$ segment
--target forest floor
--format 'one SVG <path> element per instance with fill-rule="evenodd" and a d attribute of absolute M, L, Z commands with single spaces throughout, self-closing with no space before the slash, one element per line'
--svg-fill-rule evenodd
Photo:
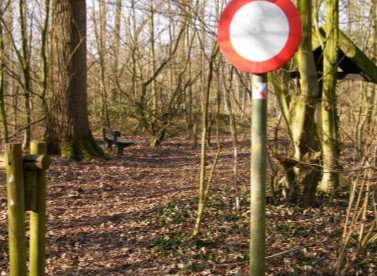
<path fill-rule="evenodd" d="M 229 140 L 224 143 L 211 191 L 200 240 L 193 242 L 189 239 L 195 219 L 199 164 L 199 149 L 193 149 L 191 142 L 176 138 L 172 141 L 168 141 L 158 148 L 151 148 L 144 142 L 126 149 L 123 156 L 117 157 L 112 156 L 109 160 L 91 160 L 76 162 L 54 156 L 52 165 L 48 172 L 47 275 L 247 275 L 248 261 L 248 208 L 247 197 L 249 157 L 249 144 L 246 139 L 240 143 L 239 153 L 238 184 L 242 189 L 241 214 L 236 216 L 233 205 L 235 193 L 232 176 L 232 148 Z M 306 209 L 296 206 L 276 205 L 268 204 L 267 209 L 267 270 L 269 275 L 333 275 L 333 267 L 338 252 L 348 201 L 348 196 L 333 198 L 322 198 L 320 208 Z M 0 275 L 6 275 L 8 268 L 5 187 L 0 185 Z M 349 271 L 350 275 L 377 275 L 377 251 L 375 246 Z M 211 148 L 210 153 L 213 159 L 216 150 Z M 0 183 L 4 183 L 4 176 L 2 172 Z"/>

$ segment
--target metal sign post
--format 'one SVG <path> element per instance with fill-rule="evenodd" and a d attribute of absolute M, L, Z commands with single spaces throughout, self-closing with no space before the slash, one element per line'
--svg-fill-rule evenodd
<path fill-rule="evenodd" d="M 224 55 L 236 68 L 253 74 L 251 148 L 250 210 L 250 276 L 261 276 L 265 274 L 265 203 L 266 185 L 267 133 L 267 73 L 281 67 L 293 56 L 299 45 L 301 38 L 301 23 L 298 11 L 290 0 L 232 0 L 223 11 L 220 18 L 218 30 L 218 40 L 220 48 Z"/>
<path fill-rule="evenodd" d="M 250 253 L 250 275 L 264 275 L 265 269 L 265 205 L 266 183 L 266 168 L 267 146 L 267 73 L 260 75 L 253 75 L 252 78 L 253 87 L 252 92 L 252 117 L 251 140 L 251 149 L 250 192 L 250 243 L 249 247 Z"/>

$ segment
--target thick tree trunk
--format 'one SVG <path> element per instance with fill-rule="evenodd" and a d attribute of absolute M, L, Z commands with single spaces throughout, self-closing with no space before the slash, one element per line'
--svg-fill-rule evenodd
<path fill-rule="evenodd" d="M 300 88 L 296 95 L 288 95 L 288 87 L 281 87 L 273 81 L 283 116 L 288 125 L 288 131 L 294 145 L 294 154 L 293 159 L 288 159 L 284 157 L 279 157 L 282 164 L 286 172 L 287 188 L 287 199 L 291 202 L 297 202 L 300 189 L 302 192 L 300 200 L 305 206 L 316 206 L 315 194 L 321 173 L 319 166 L 320 156 L 320 145 L 318 139 L 317 127 L 315 119 L 315 114 L 319 91 L 317 72 L 313 55 L 312 54 L 312 4 L 310 0 L 298 0 L 297 5 L 300 12 L 303 26 L 303 37 L 296 57 L 300 76 Z"/>
<path fill-rule="evenodd" d="M 86 55 L 86 4 L 85 0 L 63 0 L 53 2 L 53 8 L 52 12 L 53 16 L 52 57 L 51 89 L 52 93 L 51 112 L 48 119 L 47 130 L 47 139 L 50 153 L 55 154 L 60 154 L 68 158 L 77 159 L 99 156 L 103 154 L 102 150 L 96 144 L 91 133 L 88 119 L 87 106 L 87 78 Z"/>
<path fill-rule="evenodd" d="M 312 206 L 316 204 L 315 200 L 316 190 L 321 173 L 319 167 L 320 149 L 315 118 L 315 113 L 319 90 L 318 80 L 315 63 L 312 53 L 312 5 L 310 1 L 306 0 L 299 0 L 298 6 L 302 15 L 303 31 L 303 38 L 298 51 L 297 58 L 298 68 L 301 76 L 300 83 L 300 87 L 301 93 L 299 97 L 291 99 L 295 102 L 291 111 L 292 125 L 291 129 L 295 147 L 295 158 L 299 163 L 294 169 L 297 178 L 300 178 L 303 187 L 302 196 L 302 201 L 305 206 Z"/>

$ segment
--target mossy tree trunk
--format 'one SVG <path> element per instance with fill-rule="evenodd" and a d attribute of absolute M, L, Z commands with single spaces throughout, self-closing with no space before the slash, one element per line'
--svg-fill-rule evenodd
<path fill-rule="evenodd" d="M 315 114 L 319 92 L 318 78 L 314 58 L 312 54 L 312 3 L 308 0 L 299 0 L 298 5 L 301 15 L 303 27 L 303 37 L 297 55 L 297 59 L 298 69 L 300 73 L 300 94 L 296 97 L 292 97 L 290 112 L 290 121 L 295 150 L 294 157 L 299 163 L 295 166 L 294 171 L 296 177 L 302 184 L 302 196 L 301 200 L 305 206 L 312 206 L 316 204 L 315 200 L 316 190 L 320 176 L 319 162 L 320 154 L 320 147 L 318 137 L 317 128 L 315 120 Z"/>
<path fill-rule="evenodd" d="M 316 206 L 316 191 L 321 173 L 319 165 L 320 159 L 320 145 L 317 130 L 317 126 L 315 118 L 317 102 L 319 97 L 319 86 L 317 72 L 313 55 L 312 54 L 312 2 L 309 0 L 298 0 L 297 7 L 301 15 L 303 31 L 302 40 L 297 53 L 296 58 L 300 77 L 299 89 L 293 94 L 288 93 L 289 89 L 288 85 L 279 86 L 271 74 L 277 97 L 284 119 L 287 124 L 289 134 L 294 146 L 294 151 L 293 158 L 287 158 L 283 156 L 277 156 L 286 171 L 287 187 L 287 201 L 295 203 L 299 201 L 306 206 Z M 289 76 L 284 75 L 282 82 L 286 84 L 289 80 Z"/>
<path fill-rule="evenodd" d="M 103 154 L 102 150 L 97 145 L 92 135 L 89 125 L 87 107 L 87 75 L 86 52 L 86 0 L 63 0 L 61 1 L 53 1 L 52 12 L 53 27 L 52 42 L 52 66 L 50 92 L 51 90 L 51 111 L 47 125 L 47 137 L 49 153 L 54 154 L 60 154 L 63 156 L 74 159 L 79 159 L 99 156 Z"/>
<path fill-rule="evenodd" d="M 320 125 L 323 157 L 323 172 L 322 181 L 319 187 L 322 191 L 329 193 L 333 191 L 337 187 L 339 179 L 338 163 L 339 155 L 338 132 L 337 95 L 336 97 L 337 71 L 337 52 L 339 37 L 338 23 L 339 21 L 339 4 L 338 0 L 326 0 L 326 19 L 325 28 L 326 36 L 324 48 L 323 75 L 323 79 L 322 98 L 320 114 L 321 126 Z"/>

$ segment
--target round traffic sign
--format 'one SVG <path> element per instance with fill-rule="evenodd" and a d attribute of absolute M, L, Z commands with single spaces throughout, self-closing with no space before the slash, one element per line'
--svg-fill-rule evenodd
<path fill-rule="evenodd" d="M 293 3 L 289 0 L 232 0 L 226 7 L 221 15 L 218 28 L 218 40 L 221 50 L 227 59 L 237 68 L 244 71 L 257 74 L 269 72 L 277 69 L 282 66 L 293 56 L 299 45 L 301 38 L 301 25 L 300 16 Z"/>

